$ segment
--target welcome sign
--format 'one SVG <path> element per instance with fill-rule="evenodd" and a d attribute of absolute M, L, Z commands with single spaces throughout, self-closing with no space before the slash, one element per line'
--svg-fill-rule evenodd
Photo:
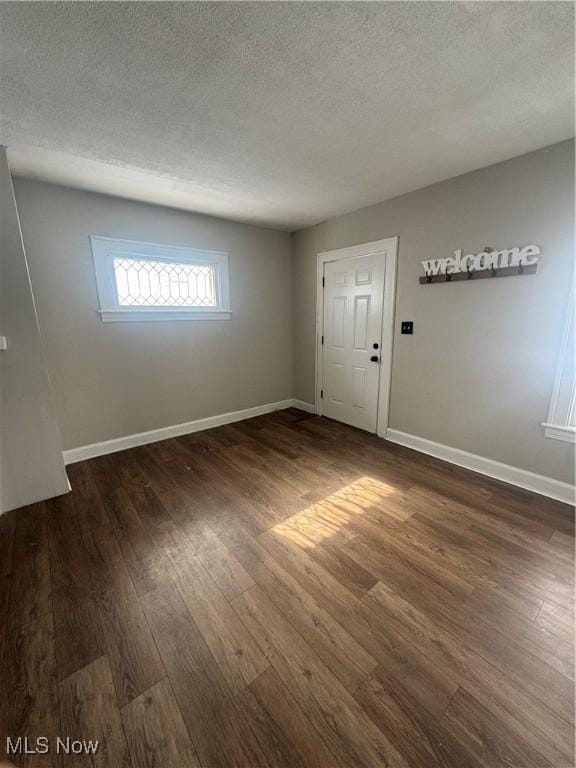
<path fill-rule="evenodd" d="M 418 281 L 422 284 L 518 275 L 535 273 L 541 252 L 539 247 L 535 245 L 527 245 L 498 250 L 488 246 L 480 253 L 463 255 L 462 249 L 455 250 L 452 257 L 421 261 L 425 274 Z"/>

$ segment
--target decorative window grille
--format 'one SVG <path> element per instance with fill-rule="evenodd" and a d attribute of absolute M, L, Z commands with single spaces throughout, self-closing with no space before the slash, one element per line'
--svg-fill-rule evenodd
<path fill-rule="evenodd" d="M 194 319 L 230 319 L 229 294 L 228 253 L 129 241 L 93 236 L 91 240 L 100 305 L 100 313 L 102 321 Z"/>
<path fill-rule="evenodd" d="M 120 306 L 155 306 L 216 307 L 216 275 L 214 266 L 186 263 L 154 261 L 121 257 L 114 257 L 113 263 L 118 299 Z"/>

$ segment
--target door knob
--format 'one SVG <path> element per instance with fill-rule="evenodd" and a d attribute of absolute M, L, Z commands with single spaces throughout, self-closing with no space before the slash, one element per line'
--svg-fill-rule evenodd
<path fill-rule="evenodd" d="M 379 360 L 378 356 L 374 356 L 376 355 L 372 356 L 371 355 L 370 360 L 372 362 L 378 362 Z"/>

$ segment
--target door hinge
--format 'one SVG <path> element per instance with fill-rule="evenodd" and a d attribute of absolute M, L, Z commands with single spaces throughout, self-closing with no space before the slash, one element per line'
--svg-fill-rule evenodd
<path fill-rule="evenodd" d="M 324 288 L 325 284 L 325 277 L 322 277 L 322 285 Z"/>
<path fill-rule="evenodd" d="M 322 400 L 323 398 L 323 389 L 321 389 L 320 396 Z"/>
<path fill-rule="evenodd" d="M 321 338 L 321 344 L 324 345 L 324 335 L 322 335 Z"/>

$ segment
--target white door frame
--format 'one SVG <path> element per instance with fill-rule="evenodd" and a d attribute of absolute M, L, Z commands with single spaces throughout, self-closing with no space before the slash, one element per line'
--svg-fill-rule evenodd
<path fill-rule="evenodd" d="M 321 340 L 324 324 L 323 309 L 324 303 L 323 276 L 325 263 L 385 252 L 384 288 L 382 340 L 380 354 L 380 375 L 378 395 L 377 422 L 377 436 L 385 437 L 388 424 L 392 366 L 392 358 L 395 308 L 398 237 L 384 239 L 335 250 L 317 253 L 316 342 L 315 381 L 315 413 L 322 416 L 322 399 L 320 395 L 323 385 L 323 353 Z"/>

